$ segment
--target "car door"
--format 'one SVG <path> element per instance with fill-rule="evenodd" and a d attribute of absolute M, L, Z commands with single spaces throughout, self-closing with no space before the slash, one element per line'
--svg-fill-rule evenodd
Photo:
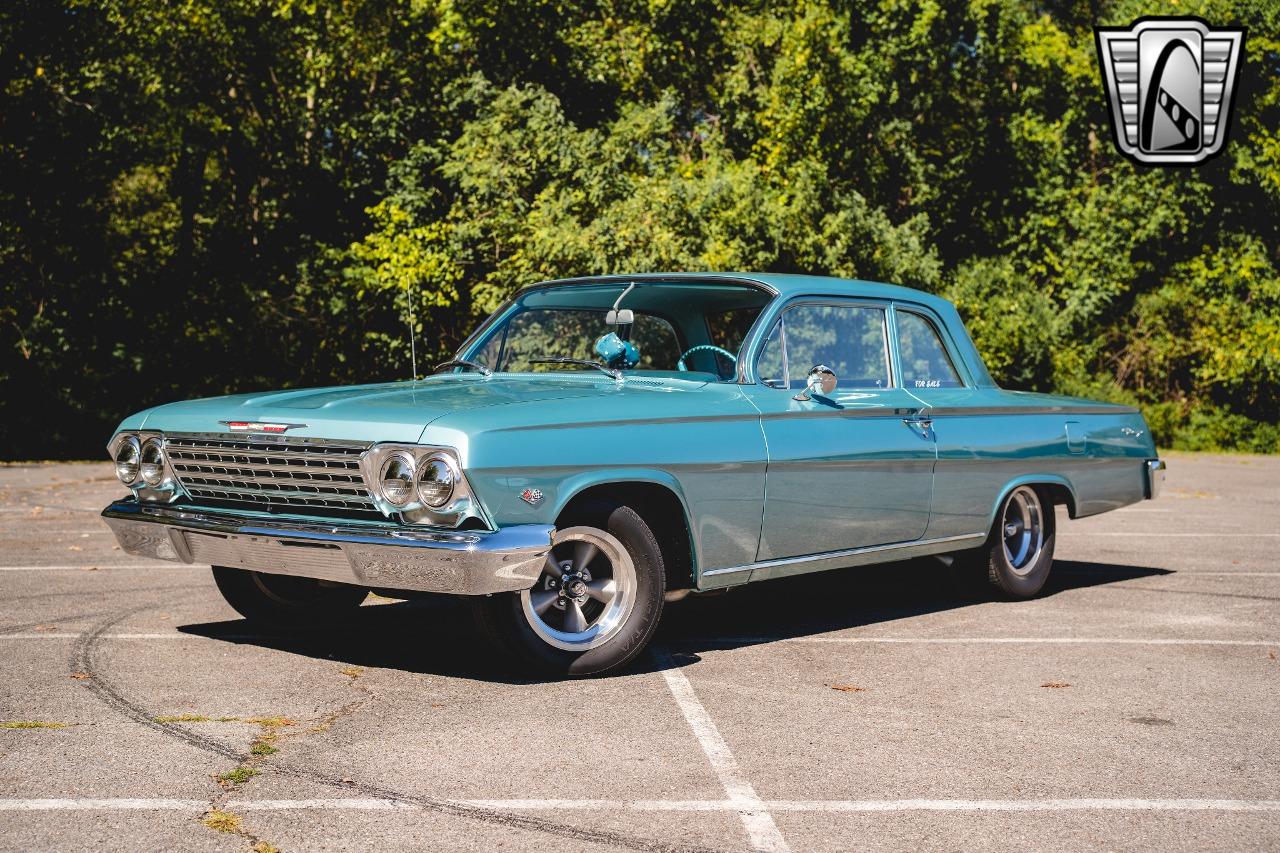
<path fill-rule="evenodd" d="M 1010 432 L 1011 417 L 989 414 L 993 391 L 975 389 L 944 322 L 920 306 L 895 304 L 893 314 L 900 384 L 923 404 L 921 415 L 929 418 L 937 447 L 933 498 L 926 537 L 931 540 L 985 534 L 996 502 L 1005 483 L 1026 468 L 1026 454 L 1035 452 L 1039 439 L 1033 434 Z"/>
<path fill-rule="evenodd" d="M 757 560 L 764 561 L 918 540 L 928 526 L 935 452 L 932 430 L 916 419 L 922 404 L 894 381 L 890 361 L 887 305 L 825 298 L 793 302 L 781 314 L 763 344 L 756 365 L 757 383 L 743 389 L 759 410 L 768 453 L 765 508 Z M 803 394 L 809 372 L 820 364 L 836 373 L 836 387 L 828 394 Z"/>

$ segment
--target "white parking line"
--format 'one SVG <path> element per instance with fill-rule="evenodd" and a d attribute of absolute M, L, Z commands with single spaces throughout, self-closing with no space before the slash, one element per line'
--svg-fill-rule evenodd
<path fill-rule="evenodd" d="M 1064 637 L 855 637 L 833 636 L 727 636 L 684 638 L 673 640 L 678 645 L 701 644 L 750 645 L 768 643 L 893 644 L 958 645 L 970 644 L 1093 645 L 1200 646 L 1249 647 L 1280 647 L 1280 640 L 1270 639 L 1255 640 L 1237 639 Z M 290 639 L 287 635 L 227 634 L 214 636 L 177 632 L 119 632 L 96 635 L 102 640 L 158 640 L 265 641 Z M 84 636 L 80 631 L 60 631 L 55 629 L 44 632 L 0 633 L 0 640 L 73 640 Z"/>
<path fill-rule="evenodd" d="M 142 810 L 173 811 L 207 810 L 209 801 L 174 799 L 122 798 L 102 799 L 78 798 L 41 798 L 39 799 L 0 799 L 0 811 L 68 811 L 91 810 L 117 811 Z"/>
<path fill-rule="evenodd" d="M 753 787 L 743 774 L 736 760 L 706 709 L 698 699 L 689 680 L 664 650 L 656 650 L 655 655 L 662 669 L 662 675 L 677 704 L 704 752 L 729 799 L 738 812 L 752 848 L 756 850 L 785 853 L 790 849 Z"/>
<path fill-rule="evenodd" d="M 773 801 L 766 804 L 772 809 L 779 811 L 810 812 L 885 812 L 916 811 L 993 812 L 1066 811 L 1280 811 L 1280 800 L 1187 799 L 1089 799 L 1019 800 L 957 800 L 935 799 L 817 801 Z"/>
<path fill-rule="evenodd" d="M 1182 570 L 1174 573 L 1190 577 L 1199 577 L 1203 576 L 1214 577 L 1230 577 L 1234 576 L 1247 577 L 1280 577 L 1280 572 L 1228 571 L 1188 571 Z"/>
<path fill-rule="evenodd" d="M 170 632 L 108 633 L 96 635 L 100 639 L 125 640 L 184 640 L 259 641 L 287 639 L 282 635 L 240 634 L 230 634 L 211 637 L 202 635 L 177 632 Z M 85 635 L 78 631 L 63 632 L 55 628 L 44 632 L 32 632 L 0 634 L 0 640 L 75 640 Z"/>
<path fill-rule="evenodd" d="M 1034 637 L 866 637 L 798 636 L 793 637 L 743 636 L 737 637 L 714 637 L 692 638 L 682 641 L 688 643 L 754 644 L 775 642 L 798 643 L 869 644 L 936 644 L 940 645 L 963 644 L 1032 644 L 1061 645 L 1088 644 L 1109 645 L 1192 646 L 1221 646 L 1280 647 L 1280 640 L 1192 639 L 1172 638 Z"/>
<path fill-rule="evenodd" d="M 1114 537 L 1132 537 L 1137 536 L 1167 538 L 1220 538 L 1224 539 L 1243 538 L 1280 538 L 1280 533 L 1260 532 L 1240 532 L 1230 531 L 1208 532 L 1162 532 L 1140 531 L 1076 531 L 1075 535 L 1082 538 L 1087 537 L 1109 536 Z"/>
<path fill-rule="evenodd" d="M 1204 571 L 1180 569 L 1166 574 L 1139 575 L 1123 578 L 1117 578 L 1117 581 L 1138 579 L 1149 580 L 1170 577 L 1195 578 L 1200 577 L 1280 577 L 1280 572 L 1254 571 Z M 1062 576 L 1114 576 L 1114 573 L 1103 569 L 1073 569 L 1063 569 L 1058 573 Z"/>
<path fill-rule="evenodd" d="M 756 801 L 761 808 L 781 812 L 902 812 L 915 811 L 954 812 L 1179 811 L 1280 812 L 1280 800 L 1206 799 L 1113 799 L 1081 798 L 1077 799 L 1014 800 L 919 799 L 881 800 L 800 800 Z M 738 800 L 652 800 L 487 799 L 445 801 L 455 805 L 503 811 L 597 811 L 602 810 L 668 812 L 706 811 L 721 812 L 742 811 L 743 803 Z M 0 811 L 207 811 L 208 800 L 145 798 L 56 798 L 22 799 L 0 799 Z M 370 798 L 293 799 L 289 800 L 229 800 L 222 808 L 232 812 L 304 810 L 351 811 L 416 811 L 425 808 L 412 802 Z"/>
<path fill-rule="evenodd" d="M 189 566 L 194 565 L 198 568 L 200 564 L 176 564 L 171 561 L 156 560 L 152 562 L 140 563 L 92 563 L 70 564 L 0 566 L 0 572 L 53 571 L 59 571 L 125 569 L 163 568 L 173 569 L 177 565 Z"/>

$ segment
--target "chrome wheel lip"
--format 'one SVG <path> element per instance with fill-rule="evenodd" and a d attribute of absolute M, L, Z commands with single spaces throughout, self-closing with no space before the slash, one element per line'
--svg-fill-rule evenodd
<path fill-rule="evenodd" d="M 597 561 L 608 560 L 613 584 L 613 595 L 600 614 L 590 621 L 584 631 L 566 631 L 553 626 L 543 619 L 534 606 L 533 593 L 539 590 L 539 586 L 520 592 L 522 611 L 530 627 L 538 637 L 552 647 L 568 651 L 585 651 L 599 647 L 613 638 L 627 621 L 635 605 L 637 584 L 635 566 L 627 550 L 618 539 L 605 531 L 590 527 L 572 527 L 557 531 L 553 546 L 553 552 L 561 545 L 571 542 L 586 542 L 598 548 L 602 555 Z M 545 576 L 539 577 L 539 585 Z"/>
<path fill-rule="evenodd" d="M 1004 556 L 1012 572 L 1019 576 L 1026 576 L 1034 569 L 1043 550 L 1044 544 L 1044 510 L 1036 492 L 1028 486 L 1020 486 L 1013 490 L 1005 501 L 999 525 Z"/>

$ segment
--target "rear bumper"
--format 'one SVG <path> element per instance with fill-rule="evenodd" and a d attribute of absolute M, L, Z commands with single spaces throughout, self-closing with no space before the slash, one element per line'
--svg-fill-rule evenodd
<path fill-rule="evenodd" d="M 147 505 L 129 499 L 113 503 L 101 513 L 123 550 L 129 554 L 187 563 L 210 564 L 373 587 L 469 595 L 525 590 L 536 582 L 555 531 L 551 525 L 517 525 L 491 532 L 414 530 L 345 522 L 296 522 Z"/>
<path fill-rule="evenodd" d="M 1165 479 L 1166 463 L 1162 460 L 1156 459 L 1147 461 L 1145 466 L 1146 476 L 1146 499 L 1152 499 L 1158 497 Z"/>

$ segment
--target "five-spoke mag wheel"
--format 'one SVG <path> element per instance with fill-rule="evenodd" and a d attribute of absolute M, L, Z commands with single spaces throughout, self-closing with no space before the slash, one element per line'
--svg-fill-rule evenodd
<path fill-rule="evenodd" d="M 1042 505 L 1035 490 L 1027 485 L 1015 489 L 1006 500 L 1000 524 L 1005 557 L 1011 570 L 1019 576 L 1024 576 L 1033 569 L 1044 548 L 1044 526 Z"/>
<path fill-rule="evenodd" d="M 635 602 L 636 572 L 632 559 L 620 541 L 606 531 L 588 527 L 572 527 L 557 533 L 556 543 L 546 559 L 541 576 L 532 589 L 521 593 L 522 608 L 532 630 L 549 645 L 559 649 L 580 651 L 595 648 L 607 642 L 625 622 Z"/>

